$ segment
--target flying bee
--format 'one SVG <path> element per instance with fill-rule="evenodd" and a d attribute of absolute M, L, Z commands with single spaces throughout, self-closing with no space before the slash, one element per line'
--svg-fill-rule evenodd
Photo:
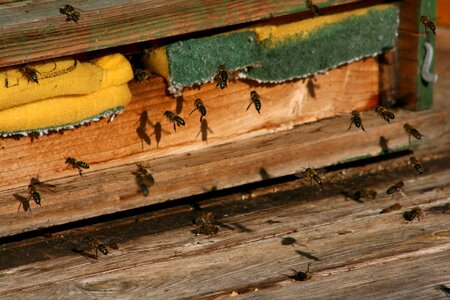
<path fill-rule="evenodd" d="M 406 196 L 402 189 L 404 186 L 404 185 L 403 181 L 399 181 L 401 182 L 398 182 L 387 189 L 386 194 L 392 194 L 393 196 L 398 193 L 399 193 L 403 196 Z"/>
<path fill-rule="evenodd" d="M 60 8 L 59 7 L 59 12 L 64 15 L 66 15 L 66 22 L 74 21 L 76 23 L 79 21 L 80 17 L 80 11 L 72 6 L 68 4 L 64 5 L 64 7 Z"/>
<path fill-rule="evenodd" d="M 257 109 L 258 114 L 260 114 L 261 104 L 260 96 L 258 95 L 256 91 L 252 90 L 250 94 L 250 102 L 246 110 L 248 110 L 253 103 L 255 106 L 256 111 Z"/>
<path fill-rule="evenodd" d="M 201 99 L 197 98 L 196 97 L 194 104 L 195 108 L 191 112 L 189 115 L 190 115 L 196 110 L 198 110 L 199 111 L 201 115 L 200 118 L 200 122 L 202 122 L 204 115 L 205 117 L 207 112 L 206 108 L 203 103 Z"/>
<path fill-rule="evenodd" d="M 349 131 L 353 123 L 357 128 L 362 127 L 360 128 L 364 131 L 366 130 L 364 129 L 360 115 L 359 111 L 353 110 L 351 114 L 351 122 L 349 127 L 347 131 Z"/>
<path fill-rule="evenodd" d="M 411 157 L 410 158 L 410 163 L 418 174 L 423 174 L 424 170 L 422 164 L 413 156 Z"/>
<path fill-rule="evenodd" d="M 138 167 L 137 171 L 133 171 L 132 174 L 135 175 L 135 179 L 140 191 L 144 196 L 148 196 L 149 192 L 149 188 L 154 185 L 155 181 L 152 175 L 148 165 L 143 163 L 139 163 L 135 165 Z"/>
<path fill-rule="evenodd" d="M 421 208 L 420 207 L 416 207 L 409 211 L 405 211 L 403 214 L 403 218 L 408 221 L 413 221 L 416 217 L 420 222 L 420 218 L 423 217 L 423 212 Z"/>
<path fill-rule="evenodd" d="M 22 73 L 23 76 L 29 80 L 27 81 L 32 81 L 38 84 L 39 84 L 38 79 L 38 74 L 40 74 L 41 73 L 34 68 L 28 65 L 23 65 L 18 69 L 20 73 Z"/>
<path fill-rule="evenodd" d="M 31 214 L 31 208 L 30 203 L 29 203 L 31 198 L 30 197 L 28 198 L 22 196 L 16 193 L 12 195 L 19 201 L 20 201 L 17 212 L 19 212 L 21 206 L 23 206 L 24 211 L 28 211 L 29 210 Z"/>
<path fill-rule="evenodd" d="M 36 186 L 32 184 L 31 183 L 28 187 L 28 191 L 31 199 L 32 197 L 36 204 L 38 204 L 40 207 L 41 205 L 41 196 L 39 192 L 37 192 Z"/>
<path fill-rule="evenodd" d="M 109 254 L 108 253 L 108 250 L 104 244 L 97 239 L 89 235 L 85 237 L 86 241 L 87 241 L 91 244 L 92 248 L 94 248 L 96 252 L 95 258 L 98 259 L 98 251 L 99 251 L 105 255 Z"/>
<path fill-rule="evenodd" d="M 420 140 L 423 136 L 418 130 L 414 128 L 410 125 L 407 123 L 405 123 L 404 126 L 404 128 L 408 135 L 409 139 L 409 144 L 412 136 L 418 140 Z"/>
<path fill-rule="evenodd" d="M 305 272 L 293 270 L 294 274 L 290 275 L 287 275 L 288 277 L 297 281 L 303 281 L 310 280 L 312 277 L 312 275 L 310 271 L 310 267 L 311 263 L 309 263 Z"/>
<path fill-rule="evenodd" d="M 72 157 L 67 157 L 65 163 L 70 165 L 73 168 L 78 170 L 80 176 L 83 176 L 84 173 L 83 173 L 82 169 L 89 169 L 90 167 L 88 164 L 82 161 L 80 161 Z"/>
<path fill-rule="evenodd" d="M 314 17 L 319 16 L 319 7 L 311 2 L 313 1 L 311 0 L 307 0 L 306 3 L 307 6 L 313 14 L 313 18 L 316 18 Z"/>
<path fill-rule="evenodd" d="M 402 206 L 398 203 L 396 203 L 388 207 L 381 210 L 380 213 L 381 214 L 392 212 L 392 211 L 401 209 Z"/>
<path fill-rule="evenodd" d="M 378 106 L 375 108 L 375 112 L 386 121 L 389 123 L 390 123 L 390 120 L 395 118 L 395 115 L 390 111 L 384 107 L 382 106 Z"/>
<path fill-rule="evenodd" d="M 174 129 L 175 132 L 176 130 L 176 126 L 185 126 L 185 122 L 181 117 L 174 113 L 170 111 L 166 111 L 165 110 L 164 115 L 169 121 L 173 123 Z"/>
<path fill-rule="evenodd" d="M 426 33 L 428 28 L 429 29 L 434 33 L 432 34 L 436 35 L 435 30 L 436 30 L 436 26 L 435 25 L 431 20 L 429 17 L 425 16 L 421 16 L 420 19 L 425 28 L 425 31 Z"/>
<path fill-rule="evenodd" d="M 219 86 L 220 86 L 221 89 L 223 89 L 227 87 L 227 81 L 229 76 L 229 72 L 227 70 L 224 65 L 220 65 L 214 78 L 214 80 L 217 80 L 217 83 L 216 87 Z"/>

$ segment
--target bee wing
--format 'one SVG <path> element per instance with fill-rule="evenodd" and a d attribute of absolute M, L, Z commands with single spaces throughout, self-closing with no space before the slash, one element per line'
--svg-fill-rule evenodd
<path fill-rule="evenodd" d="M 295 175 L 296 177 L 301 179 L 306 177 L 306 172 L 304 171 L 299 171 L 301 172 L 294 173 L 294 177 Z"/>

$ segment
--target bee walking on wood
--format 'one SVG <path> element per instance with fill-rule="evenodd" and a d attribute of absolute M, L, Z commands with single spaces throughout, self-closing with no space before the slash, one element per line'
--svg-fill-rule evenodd
<path fill-rule="evenodd" d="M 313 18 L 316 18 L 314 17 L 319 16 L 319 7 L 317 5 L 313 4 L 312 0 L 307 0 L 306 3 L 307 6 L 313 14 Z"/>
<path fill-rule="evenodd" d="M 427 29 L 429 29 L 434 33 L 432 34 L 436 35 L 436 31 L 435 33 L 436 27 L 434 23 L 433 23 L 429 17 L 425 16 L 421 16 L 420 19 L 425 28 L 425 32 L 427 32 Z"/>
<path fill-rule="evenodd" d="M 201 115 L 200 118 L 200 122 L 202 122 L 204 116 L 206 116 L 207 111 L 205 106 L 204 106 L 203 102 L 200 98 L 196 98 L 194 104 L 195 108 L 191 112 L 189 115 L 190 115 L 196 110 L 198 110 L 199 111 Z"/>
<path fill-rule="evenodd" d="M 312 277 L 312 275 L 310 271 L 310 267 L 311 263 L 309 263 L 305 272 L 293 270 L 293 269 L 291 270 L 295 273 L 292 275 L 287 275 L 288 277 L 297 281 L 303 281 L 310 280 Z"/>
<path fill-rule="evenodd" d="M 108 254 L 108 250 L 104 244 L 97 239 L 89 235 L 85 237 L 86 241 L 88 241 L 95 250 L 96 251 L 95 258 L 98 259 L 98 252 L 99 250 L 102 254 L 106 255 Z"/>
<path fill-rule="evenodd" d="M 390 195 L 391 193 L 394 197 L 395 194 L 399 193 L 403 196 L 406 196 L 402 189 L 404 187 L 404 183 L 405 182 L 401 181 L 399 182 L 398 182 L 387 189 L 386 194 Z"/>
<path fill-rule="evenodd" d="M 411 157 L 410 158 L 410 163 L 418 174 L 423 174 L 424 170 L 422 164 L 413 156 Z"/>
<path fill-rule="evenodd" d="M 193 224 L 197 226 L 192 232 L 197 235 L 203 234 L 211 236 L 217 235 L 219 229 L 218 227 L 214 225 L 215 221 L 215 218 L 213 213 L 212 212 L 208 212 L 201 215 L 193 219 Z"/>
<path fill-rule="evenodd" d="M 220 86 L 221 89 L 223 89 L 227 87 L 227 83 L 229 75 L 228 71 L 227 70 L 224 65 L 220 65 L 214 78 L 217 82 L 217 83 L 216 87 Z"/>
<path fill-rule="evenodd" d="M 260 96 L 258 95 L 256 91 L 251 91 L 250 96 L 250 102 L 246 110 L 248 110 L 253 103 L 255 106 L 256 111 L 257 109 L 258 114 L 260 114 L 261 104 Z"/>
<path fill-rule="evenodd" d="M 371 199 L 375 199 L 377 195 L 377 192 L 373 190 L 367 189 L 369 190 L 360 190 L 355 192 L 352 198 L 353 200 L 357 201 L 361 201 L 361 198 Z"/>
<path fill-rule="evenodd" d="M 185 122 L 181 117 L 174 113 L 170 111 L 166 111 L 165 110 L 164 115 L 169 121 L 173 123 L 174 129 L 175 132 L 176 130 L 176 126 L 185 126 Z"/>
<path fill-rule="evenodd" d="M 59 12 L 64 15 L 66 15 L 66 22 L 74 21 L 76 23 L 79 21 L 80 17 L 80 11 L 72 6 L 68 4 L 64 5 L 64 7 L 60 8 L 59 7 Z"/>
<path fill-rule="evenodd" d="M 407 123 L 405 123 L 404 126 L 404 128 L 408 135 L 409 141 L 410 144 L 411 142 L 411 136 L 412 136 L 418 140 L 420 140 L 423 136 L 418 130 L 414 128 L 410 125 Z"/>
<path fill-rule="evenodd" d="M 30 197 L 28 198 L 22 196 L 16 193 L 12 195 L 20 202 L 18 208 L 17 212 L 19 212 L 21 206 L 23 206 L 23 208 L 25 212 L 29 210 L 31 214 L 31 209 L 30 202 L 31 198 Z"/>
<path fill-rule="evenodd" d="M 152 175 L 148 165 L 147 165 L 143 163 L 139 163 L 135 165 L 139 168 L 138 169 L 137 171 L 133 171 L 132 174 L 135 175 L 136 184 L 138 185 L 140 191 L 144 196 L 148 196 L 149 192 L 149 188 L 154 185 L 155 181 Z"/>
<path fill-rule="evenodd" d="M 358 111 L 354 110 L 351 114 L 351 122 L 349 127 L 347 131 L 349 131 L 353 123 L 358 128 L 362 127 L 360 128 L 364 131 L 366 130 L 364 129 L 360 115 L 360 113 Z"/>
<path fill-rule="evenodd" d="M 401 209 L 402 205 L 401 207 L 400 203 L 396 203 L 388 207 L 381 210 L 380 213 L 381 214 L 392 212 L 392 211 Z"/>
<path fill-rule="evenodd" d="M 36 83 L 37 84 L 39 84 L 38 79 L 38 74 L 40 74 L 41 73 L 34 68 L 28 65 L 23 65 L 18 69 L 20 73 L 22 73 L 23 76 L 29 80 L 27 81 L 32 81 Z"/>
<path fill-rule="evenodd" d="M 389 123 L 390 123 L 390 120 L 395 118 L 395 115 L 390 111 L 382 106 L 378 106 L 375 108 L 375 112 L 386 121 Z"/>
<path fill-rule="evenodd" d="M 72 157 L 67 157 L 65 163 L 70 165 L 73 168 L 78 170 L 80 176 L 84 176 L 82 175 L 84 174 L 82 169 L 89 169 L 90 167 L 88 164 L 82 161 L 80 161 Z"/>
<path fill-rule="evenodd" d="M 409 211 L 405 211 L 403 214 L 403 218 L 408 221 L 412 221 L 417 218 L 418 221 L 420 221 L 420 218 L 423 217 L 423 212 L 421 208 L 420 207 L 416 207 Z"/>

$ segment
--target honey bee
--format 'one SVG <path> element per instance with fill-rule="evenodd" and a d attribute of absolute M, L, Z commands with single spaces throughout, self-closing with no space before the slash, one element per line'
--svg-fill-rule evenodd
<path fill-rule="evenodd" d="M 60 13 L 64 15 L 66 15 L 66 22 L 74 21 L 76 23 L 79 21 L 80 17 L 80 11 L 72 6 L 68 4 L 65 4 L 63 8 L 59 8 Z"/>
<path fill-rule="evenodd" d="M 208 235 L 211 236 L 217 235 L 219 229 L 218 227 L 214 225 L 215 219 L 215 218 L 212 212 L 208 212 L 201 215 L 193 219 L 193 224 L 197 226 L 192 232 L 197 235 L 202 234 Z"/>
<path fill-rule="evenodd" d="M 166 111 L 165 110 L 164 115 L 169 121 L 173 123 L 174 129 L 175 132 L 176 130 L 176 126 L 185 126 L 185 122 L 181 117 L 174 113 L 170 111 Z"/>
<path fill-rule="evenodd" d="M 41 73 L 34 68 L 28 65 L 23 65 L 18 69 L 20 73 L 22 73 L 23 76 L 29 80 L 27 81 L 32 81 L 38 84 L 39 84 L 38 79 L 38 74 L 40 74 Z"/>
<path fill-rule="evenodd" d="M 378 106 L 375 108 L 375 112 L 386 121 L 389 123 L 390 123 L 390 120 L 395 118 L 395 115 L 390 111 L 382 106 Z"/>
<path fill-rule="evenodd" d="M 305 272 L 293 270 L 293 269 L 291 270 L 295 273 L 292 275 L 288 275 L 288 277 L 297 281 L 303 281 L 310 280 L 312 277 L 312 275 L 310 271 L 310 267 L 311 263 L 309 263 Z"/>
<path fill-rule="evenodd" d="M 431 20 L 429 17 L 425 16 L 421 16 L 420 19 L 425 28 L 425 31 L 426 33 L 428 28 L 432 31 L 434 35 L 436 35 L 435 30 L 436 30 L 436 26 L 435 25 Z"/>
<path fill-rule="evenodd" d="M 416 207 L 409 211 L 405 211 L 403 214 L 403 218 L 408 221 L 413 221 L 416 217 L 420 222 L 420 218 L 423 217 L 423 212 L 421 208 L 420 207 Z"/>
<path fill-rule="evenodd" d="M 393 196 L 398 193 L 399 193 L 403 196 L 406 196 L 402 189 L 404 186 L 404 185 L 403 181 L 399 181 L 401 182 L 398 182 L 387 189 L 386 194 L 392 194 Z"/>
<path fill-rule="evenodd" d="M 362 127 L 360 128 L 364 131 L 366 130 L 364 129 L 360 115 L 359 111 L 353 110 L 351 114 L 351 122 L 349 127 L 347 131 L 349 131 L 353 123 L 357 128 Z"/>
<path fill-rule="evenodd" d="M 423 174 L 424 170 L 422 164 L 413 156 L 411 157 L 410 158 L 410 163 L 418 174 Z"/>
<path fill-rule="evenodd" d="M 16 193 L 12 195 L 19 201 L 20 201 L 17 212 L 18 210 L 18 213 L 22 205 L 25 212 L 29 210 L 31 214 L 31 208 L 30 203 L 29 203 L 31 199 L 30 197 L 28 198 L 22 196 Z"/>
<path fill-rule="evenodd" d="M 67 157 L 65 163 L 70 165 L 73 168 L 78 170 L 80 176 L 83 176 L 84 173 L 83 173 L 82 169 L 89 169 L 90 167 L 88 164 L 82 161 L 80 161 L 72 157 Z"/>
<path fill-rule="evenodd" d="M 28 191 L 30 196 L 30 200 L 32 197 L 36 204 L 41 205 L 41 196 L 39 192 L 37 191 L 37 187 L 39 187 L 47 189 L 52 191 L 52 188 L 56 187 L 53 185 L 41 182 L 38 178 L 33 178 L 35 177 L 31 178 L 30 183 L 28 186 Z"/>
<path fill-rule="evenodd" d="M 95 258 L 98 259 L 98 252 L 99 250 L 102 254 L 106 255 L 108 254 L 108 250 L 104 244 L 97 239 L 89 235 L 85 237 L 86 241 L 88 241 L 95 250 L 96 252 Z"/>
<path fill-rule="evenodd" d="M 138 81 L 142 81 L 146 80 L 150 78 L 150 72 L 148 70 L 136 68 L 136 69 L 133 70 L 135 80 Z"/>
<path fill-rule="evenodd" d="M 151 141 L 150 137 L 146 132 L 146 126 L 148 122 L 149 124 L 148 112 L 145 110 L 141 113 L 139 121 L 139 126 L 136 128 L 136 132 L 141 141 L 142 147 L 143 150 L 143 144 L 144 142 L 149 145 L 151 145 Z"/>
<path fill-rule="evenodd" d="M 414 128 L 410 125 L 407 123 L 405 123 L 404 126 L 404 128 L 408 135 L 409 139 L 409 144 L 412 136 L 418 140 L 420 140 L 423 136 L 418 130 Z"/>
<path fill-rule="evenodd" d="M 214 78 L 214 80 L 217 80 L 217 83 L 216 87 L 220 86 L 221 89 L 223 89 L 227 87 L 227 82 L 229 75 L 228 71 L 227 70 L 224 65 L 220 65 Z"/>
<path fill-rule="evenodd" d="M 198 110 L 199 111 L 201 115 L 200 118 L 200 122 L 202 122 L 204 115 L 205 117 L 207 112 L 206 108 L 203 103 L 201 99 L 197 98 L 196 97 L 194 104 L 195 108 L 191 112 L 189 115 L 190 115 L 196 110 Z"/>
<path fill-rule="evenodd" d="M 396 203 L 388 207 L 381 210 L 380 213 L 381 214 L 392 212 L 392 211 L 401 209 L 402 205 L 401 207 L 400 203 Z"/>
<path fill-rule="evenodd" d="M 256 111 L 257 109 L 258 114 L 260 114 L 261 104 L 260 96 L 258 95 L 256 91 L 252 90 L 250 94 L 250 102 L 246 110 L 248 110 L 253 103 L 255 106 Z"/>
<path fill-rule="evenodd" d="M 152 175 L 148 165 L 143 163 L 139 163 L 135 165 L 139 168 L 138 169 L 137 171 L 133 171 L 132 174 L 135 175 L 135 179 L 140 191 L 144 196 L 148 196 L 149 192 L 149 188 L 154 185 L 155 181 Z"/>
<path fill-rule="evenodd" d="M 309 177 L 311 181 L 311 186 L 313 183 L 313 179 L 317 184 L 322 185 L 323 183 L 321 178 L 318 174 L 313 168 L 308 168 L 304 171 L 296 174 L 294 175 L 300 178 L 301 178 L 304 176 L 305 176 Z"/>
<path fill-rule="evenodd" d="M 371 199 L 375 199 L 377 195 L 377 192 L 373 190 L 369 189 L 368 190 L 364 190 L 356 191 L 353 196 L 353 198 L 356 202 L 357 201 L 361 200 L 361 198 Z"/>
<path fill-rule="evenodd" d="M 319 7 L 311 2 L 313 1 L 311 0 L 307 0 L 306 3 L 307 6 L 313 14 L 313 18 L 316 18 L 314 17 L 319 16 Z"/>

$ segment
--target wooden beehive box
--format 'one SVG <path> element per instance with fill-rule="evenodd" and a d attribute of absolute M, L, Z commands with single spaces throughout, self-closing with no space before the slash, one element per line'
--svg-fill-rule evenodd
<path fill-rule="evenodd" d="M 174 97 L 167 93 L 167 83 L 158 75 L 143 82 L 129 82 L 133 98 L 123 113 L 110 122 L 103 120 L 59 134 L 54 134 L 33 138 L 4 138 L 0 149 L 2 170 L 0 177 L 0 237 L 141 207 L 157 203 L 295 173 L 309 167 L 322 167 L 385 153 L 379 142 L 381 136 L 387 140 L 390 151 L 409 149 L 408 135 L 403 130 L 403 123 L 410 123 L 421 130 L 427 138 L 437 137 L 443 130 L 444 113 L 424 109 L 432 108 L 432 84 L 423 82 L 420 75 L 424 55 L 423 44 L 427 37 L 419 20 L 420 15 L 435 16 L 434 1 L 404 0 L 395 2 L 400 8 L 398 34 L 395 48 L 375 57 L 364 58 L 332 69 L 313 78 L 293 80 L 278 84 L 262 84 L 237 80 L 221 91 L 214 82 L 183 90 L 183 97 Z M 132 2 L 118 0 L 71 3 L 82 10 L 79 23 L 65 23 L 57 9 L 66 3 L 55 1 L 38 4 L 4 4 L 0 6 L 3 16 L 0 20 L 4 32 L 0 49 L 0 67 L 75 55 L 82 60 L 103 53 L 122 52 L 126 54 L 139 52 L 146 46 L 145 42 L 160 43 L 225 32 L 268 18 L 264 22 L 308 19 L 312 16 L 304 1 L 167 1 L 153 0 Z M 56 185 L 54 192 L 42 192 L 42 207 L 33 207 L 32 213 L 17 210 L 18 203 L 12 194 L 26 194 L 30 178 L 37 176 L 43 181 Z M 372 112 L 362 114 L 366 132 L 354 128 L 348 131 L 351 110 L 371 110 L 378 104 L 390 105 L 395 100 L 397 104 L 395 122 L 387 123 Z M 379 4 L 385 1 L 317 0 L 322 14 L 327 15 Z M 147 198 L 139 193 L 132 172 L 136 170 L 135 163 L 148 161 L 156 182 Z M 149 112 L 151 145 L 143 144 L 135 132 L 143 110 Z M 73 156 L 89 163 L 91 168 L 83 178 L 63 163 L 66 156 Z M 197 113 L 189 116 L 195 97 L 203 98 L 208 108 L 207 125 L 199 123 Z M 186 126 L 174 132 L 171 124 L 163 118 L 161 111 L 174 110 L 185 118 Z M 253 109 L 246 111 L 250 92 L 255 88 L 263 97 L 263 108 L 260 115 Z"/>

